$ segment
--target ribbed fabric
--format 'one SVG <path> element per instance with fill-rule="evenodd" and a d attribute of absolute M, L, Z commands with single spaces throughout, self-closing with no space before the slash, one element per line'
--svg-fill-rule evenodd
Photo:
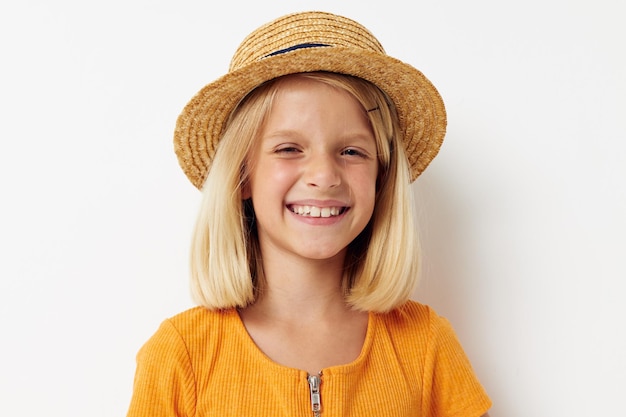
<path fill-rule="evenodd" d="M 198 307 L 182 313 L 164 322 L 152 338 L 143 346 L 138 355 L 134 391 L 127 417 L 184 417 L 235 416 L 239 417 L 272 416 L 312 416 L 306 372 L 277 364 L 264 355 L 253 342 L 235 310 L 214 312 Z M 366 339 L 360 355 L 353 363 L 323 369 L 321 387 L 322 417 L 416 416 L 441 417 L 480 417 L 490 408 L 491 402 L 476 377 L 448 321 L 436 315 L 431 309 L 414 301 L 388 314 L 370 314 Z"/>

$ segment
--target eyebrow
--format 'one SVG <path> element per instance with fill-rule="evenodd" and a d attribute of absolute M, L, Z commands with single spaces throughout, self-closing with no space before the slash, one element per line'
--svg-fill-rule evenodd
<path fill-rule="evenodd" d="M 263 139 L 282 138 L 292 138 L 296 139 L 301 138 L 307 139 L 305 138 L 307 137 L 300 132 L 296 130 L 288 129 L 279 129 L 281 130 L 272 131 L 267 133 L 260 136 L 263 141 Z M 369 141 L 370 138 L 375 140 L 375 136 L 372 132 L 365 130 L 356 130 L 343 135 L 339 138 L 346 141 L 356 140 L 363 141 Z"/>

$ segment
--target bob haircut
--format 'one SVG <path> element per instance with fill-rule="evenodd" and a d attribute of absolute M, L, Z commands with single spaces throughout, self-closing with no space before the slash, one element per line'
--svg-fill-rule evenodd
<path fill-rule="evenodd" d="M 399 133 L 395 108 L 386 95 L 373 84 L 357 77 L 327 72 L 314 72 L 289 75 L 264 83 L 246 96 L 230 116 L 214 157 L 202 190 L 203 196 L 192 240 L 191 257 L 191 290 L 195 302 L 212 310 L 247 306 L 253 303 L 265 284 L 262 261 L 251 200 L 243 200 L 242 193 L 249 174 L 247 169 L 253 149 L 277 91 L 281 88 L 281 79 L 288 77 L 306 77 L 347 92 L 356 98 L 366 112 L 375 137 L 379 164 L 374 212 L 367 226 L 349 245 L 345 259 L 342 286 L 347 304 L 359 311 L 387 312 L 405 303 L 410 297 L 417 283 L 420 268 L 418 237 L 414 222 L 413 204 L 408 163 Z"/>

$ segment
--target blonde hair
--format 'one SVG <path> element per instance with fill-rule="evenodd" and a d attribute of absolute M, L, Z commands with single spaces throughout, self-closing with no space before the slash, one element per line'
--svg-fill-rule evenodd
<path fill-rule="evenodd" d="M 265 283 L 252 206 L 249 200 L 243 201 L 242 192 L 249 175 L 247 164 L 260 131 L 281 83 L 282 77 L 266 83 L 251 92 L 238 106 L 228 121 L 203 187 L 203 197 L 192 242 L 191 257 L 191 287 L 194 301 L 210 309 L 243 307 L 252 303 Z M 374 85 L 359 78 L 333 73 L 317 72 L 286 76 L 306 77 L 348 92 L 356 98 L 367 113 L 376 141 L 379 164 L 375 209 L 369 223 L 357 238 L 349 244 L 345 261 L 342 286 L 346 295 L 346 302 L 356 310 L 384 312 L 399 306 L 408 300 L 417 283 L 420 263 L 418 241 L 413 215 L 413 200 L 410 188 L 410 171 L 399 131 L 395 109 L 386 95 Z"/>

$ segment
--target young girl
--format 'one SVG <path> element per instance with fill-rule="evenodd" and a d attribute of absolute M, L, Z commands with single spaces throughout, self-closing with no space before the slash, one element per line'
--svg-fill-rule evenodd
<path fill-rule="evenodd" d="M 199 306 L 166 320 L 140 351 L 129 417 L 192 416 L 482 416 L 491 406 L 448 322 L 425 306 L 409 300 L 418 277 L 419 255 L 413 218 L 410 185 L 437 153 L 445 132 L 446 118 L 443 102 L 432 84 L 416 69 L 386 55 L 378 41 L 361 25 L 344 17 L 318 12 L 291 14 L 259 28 L 246 38 L 233 57 L 229 73 L 203 88 L 184 109 L 177 122 L 174 146 L 184 172 L 204 196 L 194 235 L 191 255 L 192 291 Z"/>

